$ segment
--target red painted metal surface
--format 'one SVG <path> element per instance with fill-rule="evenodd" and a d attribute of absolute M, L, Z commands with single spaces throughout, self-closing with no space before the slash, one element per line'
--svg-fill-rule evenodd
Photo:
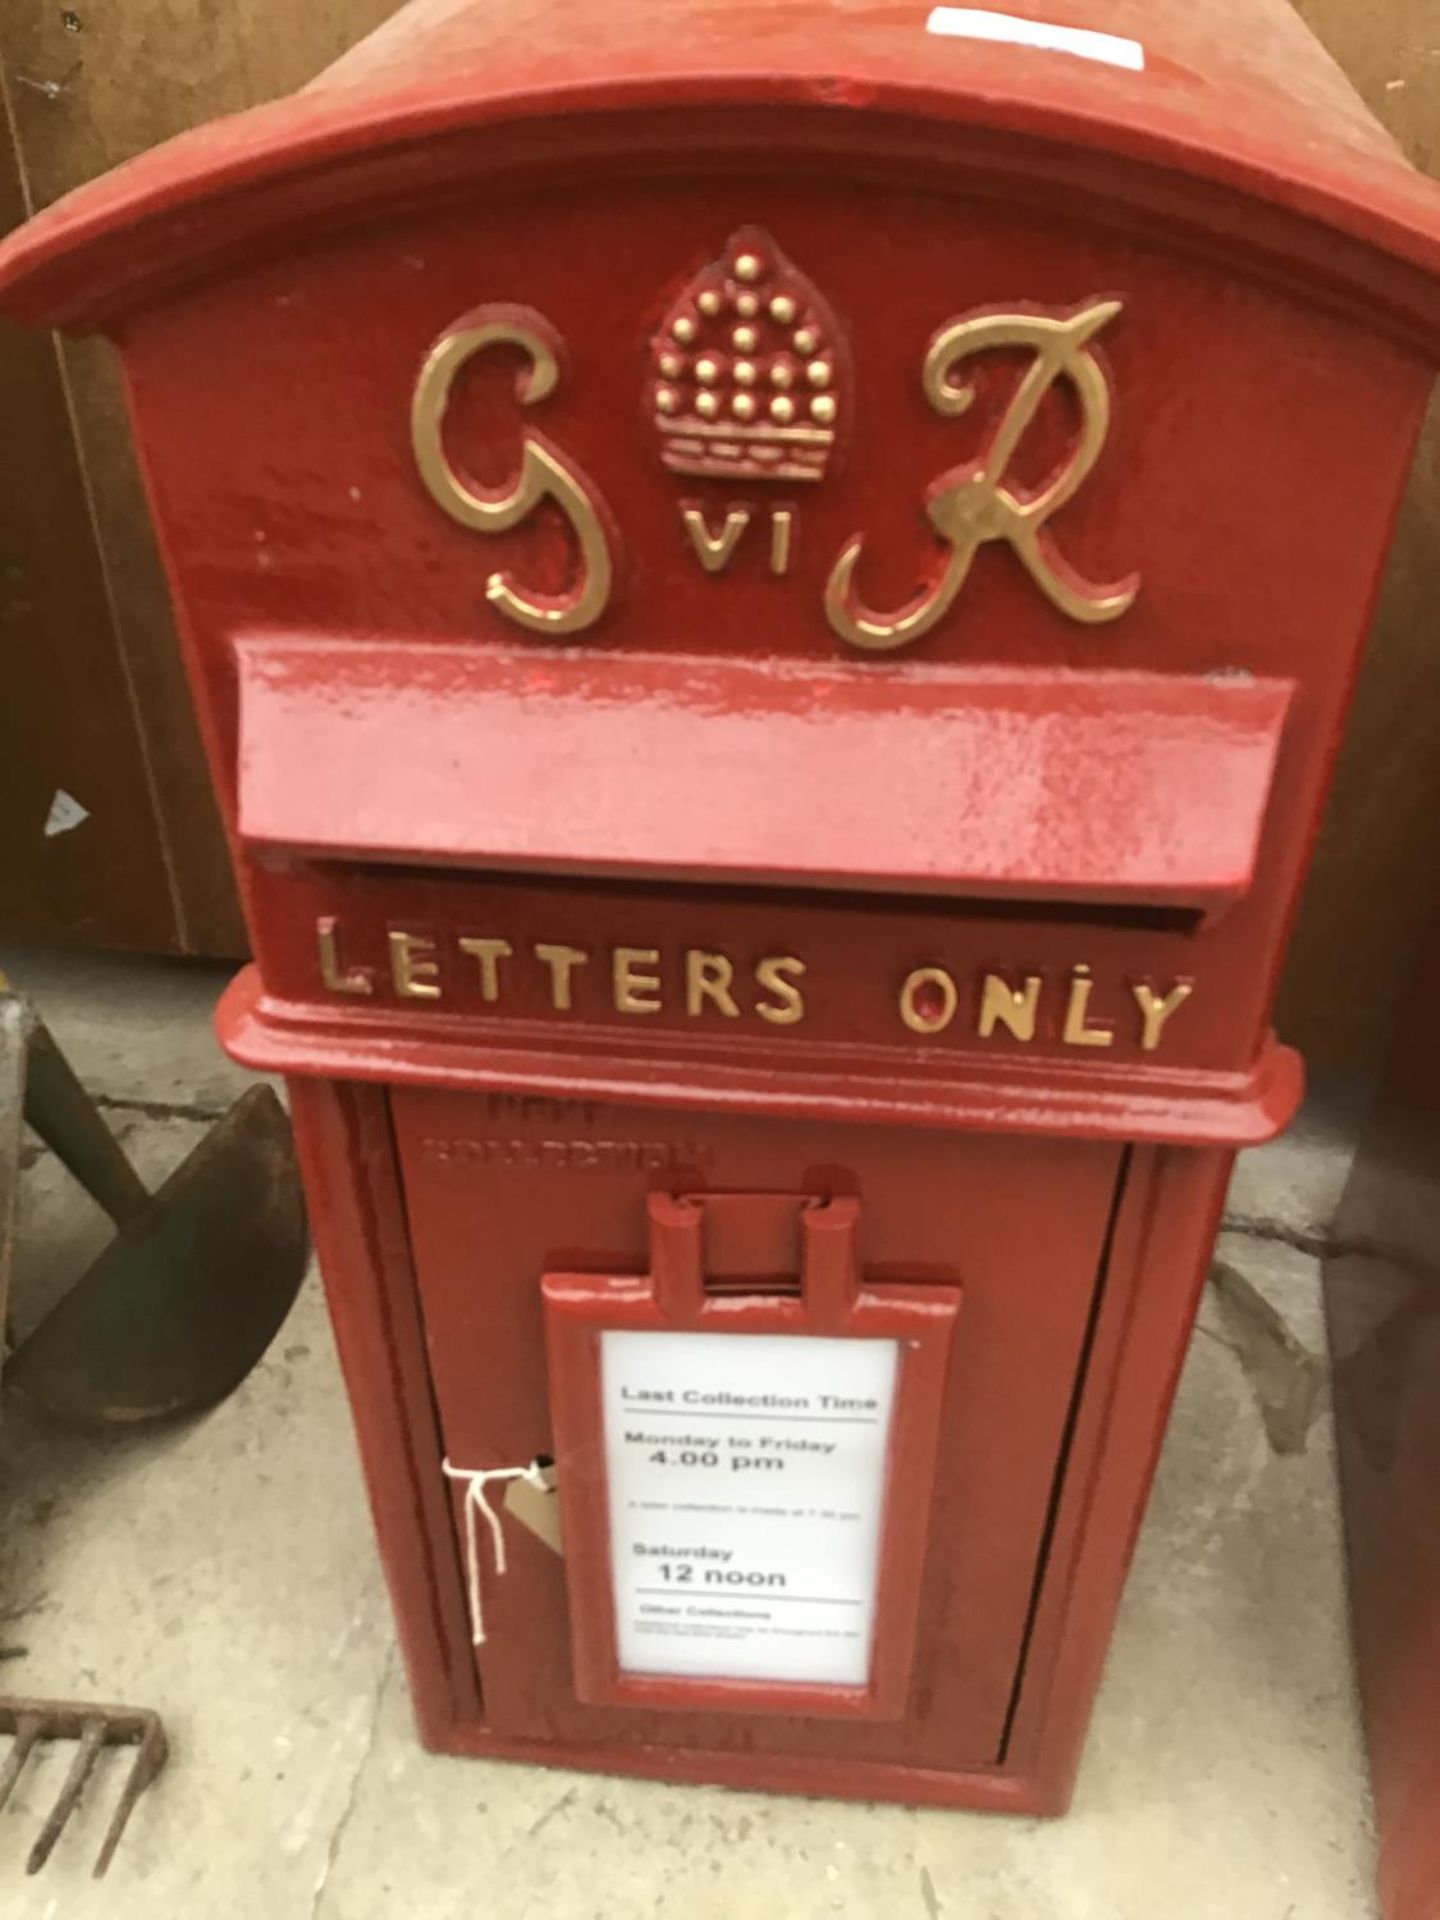
<path fill-rule="evenodd" d="M 1365 317 L 1433 337 L 1440 320 L 1440 243 L 1430 185 L 1413 170 L 1285 0 L 1052 0 L 1046 20 L 1137 37 L 1148 53 L 1140 74 L 1025 47 L 935 39 L 924 30 L 931 6 L 803 0 L 742 14 L 713 0 L 678 0 L 660 25 L 646 0 L 610 0 L 593 25 L 570 9 L 417 0 L 298 95 L 181 137 L 48 210 L 9 251 L 12 305 L 23 317 L 68 325 L 118 318 L 273 244 L 302 244 L 319 220 L 342 227 L 379 209 L 409 216 L 418 194 L 468 197 L 498 150 L 507 177 L 535 171 L 568 193 L 585 167 L 606 161 L 663 173 L 682 155 L 707 155 L 713 172 L 753 162 L 813 177 L 903 152 L 912 171 L 967 169 L 972 186 L 988 191 L 997 178 L 1043 203 L 1058 184 L 1078 215 L 1178 230 L 1234 259 L 1237 231 L 1269 270 L 1345 291 Z"/>
<path fill-rule="evenodd" d="M 707 1295 L 706 1239 L 716 1213 L 771 1253 L 775 1195 L 705 1194 L 693 1196 L 649 1195 L 650 1271 L 639 1288 L 630 1275 L 547 1274 L 543 1280 L 550 1393 L 558 1457 L 571 1463 L 561 1493 L 576 1691 L 584 1702 L 645 1709 L 900 1719 L 909 1707 L 920 1598 L 926 1575 L 936 1460 L 960 1290 L 941 1285 L 861 1284 L 855 1241 L 861 1207 L 853 1194 L 800 1203 L 796 1298 L 778 1298 L 754 1288 L 776 1264 L 788 1266 L 788 1248 L 775 1261 L 731 1263 L 726 1291 Z M 867 1684 L 855 1686 L 728 1678 L 709 1681 L 625 1672 L 618 1657 L 612 1592 L 611 1501 L 603 1460 L 600 1342 L 608 1330 L 873 1340 L 897 1342 L 900 1356 L 878 1550 L 880 1567 Z"/>
<path fill-rule="evenodd" d="M 1440 1907 L 1440 1576 L 1440 1025 L 1434 1010 L 1433 940 L 1365 1131 L 1324 1262 L 1354 1626 L 1378 1831 L 1378 1881 L 1384 1920 L 1428 1920 Z"/>
<path fill-rule="evenodd" d="M 862 1196 L 861 1265 L 875 1283 L 961 1286 L 966 1299 L 949 1380 L 921 1608 L 922 1673 L 899 1725 L 821 1725 L 587 1707 L 572 1690 L 564 1570 L 548 1550 L 521 1538 L 510 1571 L 486 1596 L 492 1645 L 526 1645 L 525 1661 L 481 1658 L 488 1727 L 518 1737 L 539 1728 L 595 1752 L 669 1744 L 710 1752 L 831 1754 L 922 1767 L 994 1765 L 1001 1746 L 1067 1418 L 1121 1167 L 1123 1150 L 1100 1142 L 1012 1141 L 983 1135 L 639 1110 L 500 1094 L 485 1098 L 403 1089 L 392 1104 L 444 1448 L 454 1462 L 523 1462 L 550 1452 L 564 1465 L 547 1393 L 540 1278 L 548 1270 L 645 1273 L 649 1262 L 645 1191 L 830 1191 Z"/>
<path fill-rule="evenodd" d="M 702 872 L 710 883 L 954 893 L 970 897 L 1213 908 L 1249 890 L 1291 687 L 1281 684 L 1070 672 L 890 674 L 862 665 L 777 671 L 774 663 L 554 656 L 395 644 L 241 640 L 239 836 L 253 847 L 370 861 L 476 864 L 492 869 L 654 879 Z M 403 762 L 389 752 L 399 738 L 409 743 Z"/>
<path fill-rule="evenodd" d="M 269 996 L 257 971 L 246 969 L 224 992 L 217 1015 L 221 1033 L 235 1057 L 262 1071 L 326 1074 L 396 1085 L 434 1086 L 660 1107 L 768 1113 L 791 1118 L 841 1111 L 856 1121 L 1087 1138 L 1237 1147 L 1269 1141 L 1289 1122 L 1300 1101 L 1303 1076 L 1298 1055 L 1268 1038 L 1249 1067 L 1235 1072 L 1077 1064 L 1054 1042 L 1027 1058 L 1014 1046 L 992 1061 L 956 1063 L 915 1046 L 884 1054 L 864 1044 L 793 1049 L 792 1074 L 777 1076 L 775 1041 L 730 1035 L 699 1047 L 640 1033 L 621 1041 L 576 1027 L 557 1036 L 549 1023 L 517 1022 L 513 1032 L 496 1033 L 497 1021 L 408 1017 L 397 1008 L 358 1013 Z M 997 953 L 1000 935 L 982 926 L 979 936 Z M 598 897 L 592 911 L 601 919 L 614 909 Z"/>
<path fill-rule="evenodd" d="M 533 181 L 466 213 L 445 207 L 309 254 L 298 300 L 295 261 L 281 252 L 127 323 L 126 368 L 227 813 L 234 820 L 240 746 L 233 635 L 293 631 L 515 651 L 516 634 L 483 600 L 493 566 L 561 585 L 567 556 L 524 528 L 482 539 L 447 520 L 419 486 L 405 442 L 410 393 L 428 343 L 482 291 L 527 293 L 571 344 L 571 373 L 546 408 L 545 432 L 598 479 L 622 529 L 626 567 L 586 653 L 834 664 L 840 647 L 820 608 L 829 565 L 858 527 L 883 533 L 871 594 L 899 600 L 936 545 L 920 508 L 929 482 L 971 444 L 922 406 L 916 391 L 924 343 L 937 323 L 978 295 L 1072 305 L 1089 288 L 1126 285 L 1129 304 L 1106 347 L 1120 403 L 1103 461 L 1065 515 L 1067 549 L 1098 579 L 1134 564 L 1145 582 L 1131 613 L 1102 630 L 1074 627 L 1045 602 L 1008 551 L 983 551 L 957 611 L 909 652 L 866 664 L 883 677 L 965 667 L 1295 679 L 1251 889 L 1200 931 L 1158 915 L 1141 927 L 1056 913 L 1012 932 L 954 914 L 942 931 L 989 960 L 1062 982 L 1076 962 L 1166 983 L 1191 973 L 1204 984 L 1174 1023 L 1165 1059 L 1204 1072 L 1187 1089 L 1231 1102 L 1207 1137 L 1257 1138 L 1256 1086 L 1278 958 L 1429 373 L 1420 361 L 1305 304 L 1137 237 L 969 197 L 952 207 L 930 188 L 829 190 L 785 177 L 774 183 L 585 183 L 536 207 Z M 852 354 L 875 398 L 855 421 L 844 465 L 807 499 L 793 572 L 779 580 L 746 548 L 721 580 L 696 565 L 678 526 L 677 493 L 639 408 L 655 301 L 753 211 L 757 198 L 849 322 Z M 314 920 L 335 913 L 367 963 L 419 904 L 447 950 L 455 915 L 482 936 L 488 920 L 396 875 L 389 902 L 349 867 L 270 856 L 241 861 L 241 887 L 267 991 L 241 1044 L 255 1065 L 283 1058 L 319 1001 L 360 1053 L 372 1038 L 371 1004 L 326 996 L 315 960 Z M 487 1053 L 509 1008 L 475 1009 L 458 974 L 441 1001 L 399 1006 L 386 1054 L 419 1070 L 463 1007 Z M 957 1030 L 877 1064 L 875 1095 L 932 1053 L 983 1083 L 1005 1041 L 961 1055 Z M 475 404 L 502 436 L 503 452 L 472 442 L 501 475 L 514 459 L 513 368 L 477 372 Z M 565 1030 L 563 1051 L 608 1033 L 623 1060 L 649 1041 L 602 1010 Z M 1109 782 L 1088 791 L 1070 839 L 1104 852 Z M 913 266 L 883 286 L 853 241 L 858 221 Z M 714 1061 L 686 1041 L 682 1076 L 641 1075 L 654 1087 L 709 1089 Z M 618 222 L 626 232 L 624 273 L 574 271 Z M 883 961 L 903 975 L 937 952 L 934 926 Z M 405 742 L 385 777 L 428 781 L 423 743 Z M 721 519 L 732 489 L 701 479 L 693 495 Z M 705 809 L 747 813 L 744 787 L 706 799 Z M 385 325 L 353 326 L 385 285 Z M 755 811 L 735 824 L 759 844 L 770 827 Z M 478 231 L 504 272 L 476 270 Z M 308 755 L 296 770 L 323 791 L 329 777 Z M 772 1032 L 767 1044 L 793 1051 L 805 1028 Z M 1255 392 L 1267 394 L 1267 432 L 1253 431 Z M 511 1051 L 503 1071 L 522 1085 L 528 1069 Z M 632 376 L 616 395 L 615 342 Z M 879 1019 L 856 1040 L 897 1038 Z M 205 393 L 205 433 L 195 433 L 196 392 Z M 1176 1129 L 1194 1124 L 1179 1088 Z M 550 938 L 532 909 L 530 938 Z"/>
<path fill-rule="evenodd" d="M 1273 986 L 1440 335 L 1440 196 L 1411 173 L 1282 0 L 1055 0 L 1051 16 L 1145 41 L 1142 70 L 927 33 L 927 4 L 542 8 L 422 0 L 300 96 L 178 141 L 52 209 L 0 247 L 0 307 L 115 335 L 257 957 L 222 1005 L 221 1032 L 240 1058 L 290 1075 L 318 1242 L 423 1736 L 436 1747 L 737 1784 L 1049 1812 L 1063 1807 L 1235 1148 L 1282 1127 L 1299 1097 L 1300 1063 L 1269 1032 Z M 727 1190 L 858 1201 L 865 1285 L 964 1293 L 927 1499 L 903 1523 L 926 1550 L 895 1719 L 583 1699 L 604 1599 L 584 1543 L 571 1588 L 552 1548 L 517 1529 L 478 1660 L 467 1636 L 461 1500 L 441 1469 L 585 1458 L 546 1382 L 541 1282 L 644 1284 L 650 1196 Z M 791 327 L 766 410 L 790 435 L 741 434 L 760 369 L 735 375 L 723 429 L 674 321 L 710 328 L 721 288 L 740 322 Z M 770 307 L 743 308 L 742 250 L 759 248 Z M 790 477 L 756 477 L 766 446 Z"/>

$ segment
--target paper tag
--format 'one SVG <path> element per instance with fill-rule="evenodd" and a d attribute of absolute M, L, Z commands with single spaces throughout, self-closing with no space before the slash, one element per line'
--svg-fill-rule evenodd
<path fill-rule="evenodd" d="M 617 1654 L 624 1673 L 864 1686 L 869 1679 L 889 1440 L 898 1368 L 896 1341 L 805 1336 L 609 1331 L 602 1335 L 602 1378 Z"/>
<path fill-rule="evenodd" d="M 555 1469 L 551 1467 L 542 1470 L 543 1487 L 528 1479 L 516 1478 L 507 1483 L 503 1504 L 505 1512 L 533 1534 L 555 1553 L 563 1555 L 559 1500 L 557 1496 Z"/>
<path fill-rule="evenodd" d="M 1138 72 L 1145 70 L 1145 49 L 1139 41 L 1105 32 L 1025 19 L 989 10 L 938 5 L 931 12 L 926 21 L 926 31 L 935 35 L 1018 45 L 1064 53 Z"/>
<path fill-rule="evenodd" d="M 57 789 L 52 798 L 43 827 L 44 837 L 54 837 L 72 831 L 84 823 L 90 816 L 89 810 L 65 789 Z"/>

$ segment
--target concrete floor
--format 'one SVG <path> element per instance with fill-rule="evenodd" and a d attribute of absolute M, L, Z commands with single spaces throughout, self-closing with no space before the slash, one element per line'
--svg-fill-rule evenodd
<path fill-rule="evenodd" d="M 687 1920 L 807 1920 L 836 1913 L 959 1920 L 1364 1920 L 1373 1915 L 1371 1834 L 1346 1622 L 1314 1261 L 1295 1246 L 1328 1220 L 1348 1159 L 1345 1130 L 1330 1112 L 1311 1112 L 1299 1130 L 1240 1165 L 1223 1256 L 1285 1315 L 1294 1344 L 1267 1339 L 1241 1285 L 1207 1299 L 1129 1585 L 1071 1817 L 1048 1823 L 736 1794 L 426 1756 L 413 1735 L 323 1303 L 313 1278 L 260 1369 L 214 1414 L 174 1431 L 97 1439 L 52 1428 L 11 1397 L 0 1433 L 0 1654 L 7 1691 L 136 1701 L 161 1707 L 172 1735 L 172 1764 L 141 1804 L 108 1880 L 93 1885 L 87 1871 L 116 1783 L 104 1773 L 41 1876 L 24 1879 L 22 1857 L 58 1785 L 63 1756 L 33 1764 L 0 1824 L 0 1911 L 10 1920 L 450 1920 L 686 1915 Z M 166 1172 L 245 1080 L 219 1058 L 207 1020 L 221 977 L 206 968 L 9 956 L 11 977 L 37 1000 L 147 1174 Z M 105 1231 L 40 1154 L 27 1177 L 20 1307 L 32 1311 Z"/>

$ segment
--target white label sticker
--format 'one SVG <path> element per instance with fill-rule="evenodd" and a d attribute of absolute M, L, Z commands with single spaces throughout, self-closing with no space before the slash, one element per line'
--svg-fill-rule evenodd
<path fill-rule="evenodd" d="M 880 1539 L 898 1358 L 896 1341 L 808 1336 L 610 1331 L 602 1335 L 603 1403 L 618 1663 L 625 1673 L 862 1686 L 869 1680 Z"/>
<path fill-rule="evenodd" d="M 944 6 L 934 7 L 926 20 L 926 31 L 937 35 L 1020 45 L 1051 51 L 1061 52 L 1138 72 L 1145 70 L 1145 49 L 1139 41 L 1105 32 L 1025 19 L 989 10 Z"/>
<path fill-rule="evenodd" d="M 90 817 L 89 810 L 72 795 L 63 789 L 57 789 L 51 801 L 43 829 L 45 837 L 54 837 L 73 830 Z"/>

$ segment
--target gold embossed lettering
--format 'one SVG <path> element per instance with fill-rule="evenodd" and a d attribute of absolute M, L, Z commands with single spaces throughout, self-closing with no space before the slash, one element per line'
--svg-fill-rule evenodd
<path fill-rule="evenodd" d="M 783 575 L 789 572 L 792 553 L 794 528 L 794 511 L 788 507 L 771 510 L 771 544 L 770 563 L 772 574 Z"/>
<path fill-rule="evenodd" d="M 924 1035 L 936 1034 L 948 1027 L 955 1017 L 959 1002 L 958 991 L 950 974 L 942 968 L 928 966 L 913 970 L 902 983 L 899 996 L 899 1010 L 905 1026 L 913 1032 Z"/>
<path fill-rule="evenodd" d="M 983 981 L 977 1031 L 981 1039 L 990 1038 L 998 1025 L 1004 1026 L 1017 1041 L 1030 1042 L 1035 1038 L 1038 1002 L 1042 981 L 1039 975 L 1026 976 L 1023 987 L 1015 990 L 1004 978 L 994 974 L 986 974 Z"/>
<path fill-rule="evenodd" d="M 536 957 L 549 969 L 552 1007 L 558 1011 L 570 1011 L 572 1007 L 572 980 L 575 969 L 588 962 L 589 954 L 584 950 L 564 945 L 537 943 L 533 950 Z"/>
<path fill-rule="evenodd" d="M 390 930 L 388 938 L 393 986 L 397 995 L 403 998 L 434 1000 L 443 997 L 438 982 L 439 967 L 433 958 L 435 943 L 433 939 L 398 930 Z"/>
<path fill-rule="evenodd" d="M 458 940 L 459 949 L 478 960 L 482 999 L 490 1005 L 501 997 L 500 962 L 513 954 L 513 946 L 502 938 L 464 937 Z"/>
<path fill-rule="evenodd" d="M 654 1014 L 662 1011 L 660 996 L 663 983 L 655 971 L 640 971 L 658 967 L 660 956 L 657 949 L 619 947 L 614 950 L 612 958 L 614 1004 L 617 1012 L 638 1015 Z"/>
<path fill-rule="evenodd" d="M 773 1000 L 757 1002 L 756 1013 L 769 1024 L 783 1026 L 799 1023 L 805 1017 L 805 1002 L 799 984 L 807 970 L 804 962 L 795 956 L 767 956 L 758 962 L 756 968 L 756 982 L 765 992 L 774 996 Z"/>
<path fill-rule="evenodd" d="M 356 966 L 346 967 L 340 957 L 338 946 L 338 919 L 334 916 L 320 916 L 316 922 L 317 942 L 322 982 L 329 992 L 348 995 L 371 995 L 374 991 L 373 970 Z"/>
<path fill-rule="evenodd" d="M 1099 300 L 1069 314 L 979 313 L 950 322 L 932 339 L 923 369 L 923 391 L 936 413 L 952 418 L 969 410 L 977 391 L 971 383 L 951 384 L 953 369 L 979 353 L 1008 348 L 1027 348 L 1034 356 L 982 457 L 942 474 L 929 491 L 925 514 L 947 547 L 942 564 L 918 595 L 894 613 L 880 614 L 864 607 L 854 588 L 865 536 L 857 534 L 840 553 L 825 590 L 825 608 L 832 628 L 855 648 L 884 652 L 906 646 L 930 631 L 950 610 L 964 586 L 979 548 L 991 541 L 1005 541 L 1049 602 L 1071 620 L 1091 625 L 1112 620 L 1128 611 L 1140 587 L 1135 575 L 1109 586 L 1086 582 L 1054 547 L 1047 524 L 1078 492 L 1098 460 L 1108 433 L 1111 414 L 1110 385 L 1091 344 L 1096 334 L 1121 311 L 1121 301 Z M 1006 481 L 1022 440 L 1047 394 L 1061 380 L 1068 382 L 1080 407 L 1080 436 L 1071 451 L 1036 491 L 1016 492 Z"/>
<path fill-rule="evenodd" d="M 1163 1031 L 1169 1019 L 1192 994 L 1193 984 L 1181 981 L 1176 983 L 1162 999 L 1146 982 L 1132 983 L 1132 992 L 1142 1017 L 1141 1049 L 1145 1051 L 1154 1051 L 1159 1047 Z"/>
<path fill-rule="evenodd" d="M 738 506 L 729 509 L 719 533 L 712 533 L 701 508 L 687 505 L 681 509 L 682 523 L 698 560 L 707 573 L 721 573 L 730 561 L 740 540 L 750 523 L 751 515 L 749 508 Z"/>
<path fill-rule="evenodd" d="M 517 398 L 523 408 L 533 407 L 552 395 L 560 381 L 559 337 L 543 316 L 529 309 L 493 306 L 478 308 L 447 330 L 428 352 L 414 390 L 411 415 L 412 449 L 422 480 L 433 501 L 458 524 L 484 534 L 502 533 L 517 527 L 548 499 L 568 521 L 579 553 L 575 585 L 560 596 L 528 594 L 507 571 L 492 573 L 486 582 L 486 598 L 498 613 L 528 630 L 555 637 L 581 632 L 598 620 L 609 602 L 613 569 L 596 490 L 578 466 L 535 434 L 524 437 L 519 469 L 512 483 L 496 491 L 480 489 L 456 470 L 445 447 L 443 429 L 452 388 L 465 365 L 494 346 L 519 348 L 530 364 L 517 383 Z"/>
<path fill-rule="evenodd" d="M 1115 1035 L 1112 1027 L 1102 1022 L 1092 1022 L 1087 1014 L 1094 985 L 1088 966 L 1076 965 L 1072 974 L 1062 1037 L 1066 1045 L 1105 1048 L 1113 1045 Z"/>
<path fill-rule="evenodd" d="M 687 1014 L 693 1017 L 703 1014 L 707 1002 L 728 1018 L 739 1018 L 740 1009 L 731 991 L 734 969 L 732 963 L 723 953 L 687 950 L 685 957 Z"/>

